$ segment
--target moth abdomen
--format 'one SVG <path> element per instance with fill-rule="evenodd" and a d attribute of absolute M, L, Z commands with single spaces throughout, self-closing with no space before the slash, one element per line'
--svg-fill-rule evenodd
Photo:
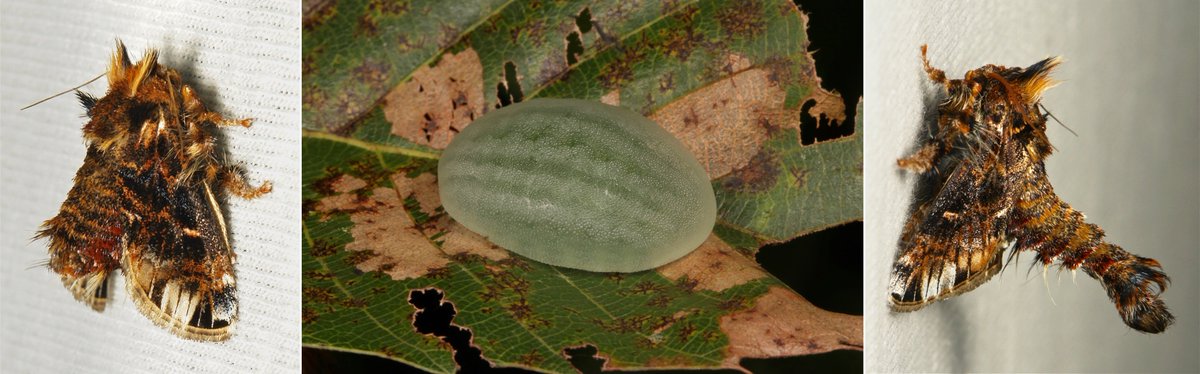
<path fill-rule="evenodd" d="M 1082 267 L 1087 274 L 1101 282 L 1125 323 L 1129 326 L 1140 331 L 1154 333 L 1162 332 L 1174 319 L 1159 296 L 1166 288 L 1169 278 L 1162 272 L 1160 264 L 1155 260 L 1130 254 L 1120 247 L 1106 242 L 1104 238 L 1105 233 L 1099 226 L 1086 222 L 1083 215 L 1063 202 L 1051 191 L 1040 190 L 1034 191 L 1031 187 L 1026 199 L 1017 204 L 1019 213 L 1015 222 L 1020 229 L 1014 231 L 1015 236 L 1022 238 L 1018 250 L 1034 251 L 1045 266 L 1057 261 L 1063 268 L 1075 270 Z"/>

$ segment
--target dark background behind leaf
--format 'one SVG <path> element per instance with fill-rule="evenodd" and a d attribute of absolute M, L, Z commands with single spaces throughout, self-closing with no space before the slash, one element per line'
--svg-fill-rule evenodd
<path fill-rule="evenodd" d="M 862 296 L 863 226 L 860 221 L 801 236 L 785 243 L 767 246 L 758 252 L 757 259 L 764 268 L 821 309 L 862 315 Z M 809 16 L 810 51 L 814 51 L 818 76 L 822 78 L 822 87 L 840 92 L 846 101 L 846 123 L 835 126 L 820 125 L 808 117 L 802 115 L 801 134 L 815 134 L 803 137 L 804 144 L 849 135 L 854 129 L 856 101 L 862 94 L 862 3 L 850 1 L 795 1 L 798 7 Z M 859 351 L 834 351 L 826 354 L 766 359 L 748 359 L 741 361 L 744 367 L 756 373 L 786 373 L 812 371 L 833 372 L 861 372 L 863 352 Z M 303 370 L 308 373 L 343 372 L 422 372 L 400 362 L 372 356 L 304 348 Z M 571 362 L 583 372 L 597 372 L 602 362 L 587 357 L 582 357 Z M 737 372 L 732 370 L 682 370 L 676 372 Z M 519 369 L 501 369 L 502 372 L 524 373 Z M 653 371 L 659 373 L 674 371 Z"/>

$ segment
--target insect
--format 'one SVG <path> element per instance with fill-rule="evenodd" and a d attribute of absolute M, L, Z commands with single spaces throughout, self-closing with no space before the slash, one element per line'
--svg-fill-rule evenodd
<path fill-rule="evenodd" d="M 75 91 L 90 120 L 82 128 L 88 151 L 58 214 L 44 223 L 35 238 L 49 238 L 49 268 L 60 275 L 64 285 L 80 301 L 101 312 L 105 308 L 110 277 L 119 267 L 126 276 L 127 291 L 140 311 L 154 323 L 183 338 L 208 341 L 226 340 L 237 317 L 235 262 L 220 204 L 223 191 L 249 199 L 272 191 L 270 181 L 253 188 L 244 180 L 242 168 L 228 163 L 215 147 L 218 126 L 250 126 L 251 119 L 229 120 L 208 109 L 174 69 L 158 64 L 156 51 L 149 49 L 138 63 L 131 63 L 124 45 L 118 40 L 106 74 L 109 84 L 108 93 L 99 99 L 81 91 Z"/>
<path fill-rule="evenodd" d="M 572 99 L 537 99 L 501 108 L 480 118 L 454 137 L 438 164 L 439 188 L 445 210 L 458 222 L 505 248 L 546 264 L 600 272 L 633 272 L 656 268 L 692 252 L 709 236 L 716 218 L 716 199 L 706 171 L 680 141 L 657 124 L 630 110 L 593 101 Z"/>
<path fill-rule="evenodd" d="M 889 289 L 892 308 L 898 311 L 913 311 L 933 302 L 972 290 L 1001 270 L 1006 250 L 1010 263 L 1020 251 L 1033 252 L 1044 269 L 1057 262 L 1061 269 L 1080 270 L 1100 281 L 1125 323 L 1139 332 L 1161 333 L 1174 321 L 1160 297 L 1170 281 L 1157 261 L 1130 253 L 1104 240 L 1104 231 L 1060 199 L 1047 179 L 1044 161 L 1053 149 L 1045 133 L 1048 114 L 1040 104 L 1040 95 L 1056 83 L 1048 76 L 1061 60 L 1051 57 L 1023 69 L 989 65 L 967 72 L 963 79 L 947 79 L 944 72 L 931 66 L 922 45 L 922 60 L 929 79 L 944 86 L 948 98 L 938 106 L 938 119 L 930 131 L 930 139 L 914 153 L 897 161 L 899 167 L 925 176 L 928 192 L 918 191 L 917 201 L 900 239 L 900 253 L 895 261 Z"/>

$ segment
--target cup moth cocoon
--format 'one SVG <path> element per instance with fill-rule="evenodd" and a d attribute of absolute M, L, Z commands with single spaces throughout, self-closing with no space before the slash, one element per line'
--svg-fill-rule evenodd
<path fill-rule="evenodd" d="M 697 248 L 709 236 L 716 219 L 715 197 L 709 177 L 694 156 L 675 137 L 652 121 L 628 109 L 579 99 L 536 99 L 502 108 L 482 116 L 457 135 L 443 153 L 438 165 L 439 189 L 445 211 L 454 219 L 498 245 L 534 260 L 552 265 L 598 272 L 634 272 L 655 268 L 682 257 Z"/>

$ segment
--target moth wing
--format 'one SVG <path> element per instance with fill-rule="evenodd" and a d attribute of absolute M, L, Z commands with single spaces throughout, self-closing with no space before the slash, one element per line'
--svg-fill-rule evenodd
<path fill-rule="evenodd" d="M 932 197 L 918 208 L 907 222 L 901 239 L 899 255 L 894 264 L 889 287 L 891 306 L 896 311 L 913 311 L 937 300 L 948 298 L 973 289 L 988 280 L 1002 268 L 1002 257 L 1007 239 L 1005 235 L 1009 201 L 1006 197 L 1004 174 L 989 167 L 990 160 L 968 158 L 960 162 Z"/>
<path fill-rule="evenodd" d="M 132 241 L 123 259 L 128 291 L 141 312 L 148 318 L 160 326 L 183 338 L 207 341 L 227 340 L 237 316 L 236 281 L 234 270 L 235 256 L 230 247 L 224 220 L 218 202 L 206 181 L 199 189 L 180 188 L 173 192 L 159 192 L 161 198 L 146 208 L 153 208 L 139 220 L 138 238 Z"/>
<path fill-rule="evenodd" d="M 77 299 L 97 311 L 103 311 L 108 298 L 109 274 L 119 266 L 120 256 L 123 250 L 127 219 L 122 209 L 120 190 L 110 181 L 115 167 L 97 148 L 90 147 L 82 165 L 75 175 L 75 182 L 56 216 L 44 222 L 35 238 L 49 238 L 49 258 L 47 263 L 52 270 L 59 274 L 64 285 Z"/>

